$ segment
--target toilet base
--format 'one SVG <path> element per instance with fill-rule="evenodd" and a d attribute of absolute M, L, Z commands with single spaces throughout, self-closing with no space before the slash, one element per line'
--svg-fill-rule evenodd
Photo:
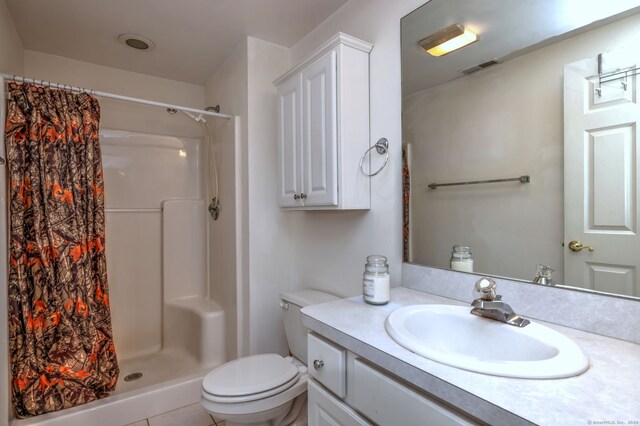
<path fill-rule="evenodd" d="M 262 426 L 272 426 L 279 425 L 281 420 L 286 416 L 294 402 L 290 401 L 289 402 L 273 409 L 257 413 L 229 415 L 230 414 L 220 415 L 214 415 L 215 417 L 225 421 L 227 426 L 239 426 L 243 425 Z"/>
<path fill-rule="evenodd" d="M 272 409 L 256 413 L 236 414 L 226 414 L 212 413 L 216 419 L 224 420 L 227 426 L 241 426 L 245 425 L 258 426 L 307 426 L 307 392 L 305 391 L 293 400 Z"/>

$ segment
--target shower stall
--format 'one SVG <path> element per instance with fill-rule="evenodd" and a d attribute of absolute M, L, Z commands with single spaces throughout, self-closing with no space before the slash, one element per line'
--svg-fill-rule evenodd
<path fill-rule="evenodd" d="M 167 113 L 165 105 L 151 102 L 152 106 L 121 102 L 130 98 L 102 96 L 96 93 L 100 101 L 103 119 L 100 134 L 105 185 L 106 251 L 113 333 L 120 370 L 117 388 L 109 397 L 72 408 L 24 419 L 13 418 L 7 383 L 10 379 L 7 352 L 7 298 L 5 285 L 0 296 L 0 360 L 2 364 L 0 397 L 1 413 L 7 412 L 9 416 L 0 419 L 0 425 L 113 425 L 130 423 L 199 401 L 201 379 L 210 371 L 228 358 L 229 315 L 236 308 L 216 296 L 214 273 L 209 267 L 214 245 L 212 227 L 216 225 L 208 210 L 210 200 L 208 170 L 212 166 L 207 156 L 207 140 L 201 127 L 192 119 L 205 111 L 190 110 L 191 116 Z M 215 143 L 208 148 L 221 153 L 223 144 L 234 146 L 237 122 L 234 117 L 208 112 L 203 116 L 215 129 Z M 6 170 L 0 174 L 0 240 L 7 242 L 7 215 Z M 0 275 L 6 283 L 7 271 L 7 247 L 3 243 L 0 247 Z M 225 197 L 231 200 L 235 197 L 222 191 L 221 216 L 234 213 L 234 206 L 225 206 Z M 4 129 L 0 152 L 5 158 Z M 5 105 L 3 101 L 0 110 L 4 124 Z M 4 99 L 5 84 L 1 84 L 0 91 Z"/>

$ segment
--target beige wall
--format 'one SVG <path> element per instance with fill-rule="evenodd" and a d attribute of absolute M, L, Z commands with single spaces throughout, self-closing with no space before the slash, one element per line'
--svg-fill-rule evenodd
<path fill-rule="evenodd" d="M 272 352 L 287 356 L 288 352 L 279 303 L 280 293 L 295 288 L 292 278 L 293 265 L 291 261 L 294 248 L 291 242 L 291 230 L 286 226 L 289 216 L 277 206 L 278 178 L 276 89 L 272 82 L 290 67 L 290 52 L 287 48 L 255 38 L 248 37 L 248 162 L 249 228 L 250 289 L 249 296 L 251 309 L 250 328 L 250 354 Z M 277 324 L 274 334 L 273 324 Z"/>
<path fill-rule="evenodd" d="M 237 353 L 241 355 L 271 352 L 287 355 L 287 346 L 282 325 L 279 303 L 279 294 L 292 288 L 290 260 L 292 249 L 285 226 L 286 216 L 277 205 L 277 199 L 276 88 L 271 82 L 290 67 L 289 49 L 248 36 L 235 50 L 222 67 L 208 80 L 205 91 L 208 105 L 220 103 L 223 112 L 241 116 L 240 136 L 235 148 L 222 146 L 222 182 L 235 182 L 236 200 L 235 226 L 222 223 L 214 225 L 212 239 L 214 246 L 211 259 L 214 278 L 214 292 L 229 300 L 237 300 L 238 312 L 233 320 L 237 321 L 238 330 Z M 235 251 L 231 249 L 234 240 L 240 242 Z M 233 260 L 232 252 L 237 256 Z M 219 243 L 220 249 L 214 248 Z"/>
<path fill-rule="evenodd" d="M 137 73 L 29 50 L 25 50 L 25 76 L 32 78 L 78 86 L 121 95 L 198 108 L 202 108 L 204 101 L 204 91 L 202 86 Z M 169 114 L 162 108 L 142 106 L 137 104 L 107 99 L 100 99 L 101 109 L 101 127 L 123 130 L 168 134 L 202 138 L 202 129 L 190 119 L 180 113 L 168 121 Z"/>
<path fill-rule="evenodd" d="M 28 50 L 25 53 L 25 71 L 29 77 L 76 85 L 118 94 L 197 108 L 201 108 L 204 100 L 203 86 L 148 75 L 81 61 L 64 57 Z"/>
<path fill-rule="evenodd" d="M 238 251 L 243 249 L 243 245 L 236 243 L 243 234 L 240 229 L 243 225 L 242 214 L 246 202 L 244 194 L 245 179 L 242 172 L 246 173 L 246 167 L 241 166 L 242 153 L 246 150 L 247 126 L 247 41 L 243 40 L 212 76 L 208 80 L 205 87 L 205 104 L 214 106 L 219 104 L 223 113 L 238 116 L 234 123 L 215 122 L 215 148 L 220 166 L 220 185 L 221 211 L 218 221 L 209 221 L 210 257 L 209 261 L 210 285 L 210 295 L 226 307 L 225 314 L 227 357 L 231 360 L 244 351 L 244 347 L 249 343 L 242 338 L 247 334 L 238 334 L 236 330 L 242 330 L 243 326 L 248 323 L 248 301 L 243 300 L 242 284 L 242 259 L 249 258 Z M 239 137 L 234 141 L 231 135 L 235 130 L 238 126 Z"/>
<path fill-rule="evenodd" d="M 24 52 L 23 45 L 13 22 L 6 4 L 4 0 L 0 1 L 0 72 L 9 74 L 22 75 L 24 70 Z"/>
<path fill-rule="evenodd" d="M 414 95 L 404 100 L 403 139 L 411 144 L 412 157 L 412 235 L 414 262 L 448 268 L 451 247 L 455 244 L 471 245 L 475 271 L 532 280 L 538 263 L 548 264 L 556 270 L 555 278 L 563 283 L 563 65 L 626 45 L 637 46 L 640 39 L 640 14 L 592 31 L 584 33 L 467 77 L 461 78 Z M 507 184 L 427 190 L 427 184 L 434 182 L 446 182 L 518 176 L 529 173 L 533 181 L 528 185 Z"/>

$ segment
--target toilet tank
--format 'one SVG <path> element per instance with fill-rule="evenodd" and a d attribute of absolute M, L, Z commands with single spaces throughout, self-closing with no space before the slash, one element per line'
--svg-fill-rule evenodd
<path fill-rule="evenodd" d="M 301 290 L 281 294 L 281 305 L 283 313 L 283 318 L 286 336 L 290 351 L 297 359 L 306 364 L 307 360 L 307 330 L 302 321 L 301 314 L 301 308 L 306 306 L 338 300 L 337 296 L 317 290 Z"/>

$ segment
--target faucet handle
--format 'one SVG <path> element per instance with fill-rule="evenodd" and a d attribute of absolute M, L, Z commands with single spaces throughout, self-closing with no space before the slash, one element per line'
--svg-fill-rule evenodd
<path fill-rule="evenodd" d="M 481 294 L 481 299 L 489 301 L 496 299 L 496 290 L 497 286 L 496 282 L 492 279 L 488 277 L 481 277 L 475 284 L 475 290 Z"/>

